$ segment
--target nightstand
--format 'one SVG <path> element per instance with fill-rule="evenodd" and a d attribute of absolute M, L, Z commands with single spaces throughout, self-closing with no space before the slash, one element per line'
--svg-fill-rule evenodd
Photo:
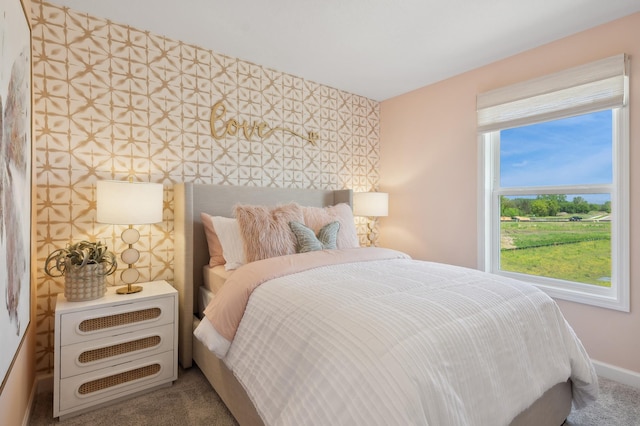
<path fill-rule="evenodd" d="M 86 302 L 68 302 L 62 294 L 58 294 L 55 316 L 54 416 L 64 418 L 71 414 L 75 415 L 106 403 L 129 398 L 134 394 L 145 392 L 163 386 L 169 386 L 177 377 L 178 343 L 178 293 L 166 280 L 139 284 L 144 288 L 141 292 L 127 295 L 116 294 L 116 287 L 109 287 L 104 297 Z"/>

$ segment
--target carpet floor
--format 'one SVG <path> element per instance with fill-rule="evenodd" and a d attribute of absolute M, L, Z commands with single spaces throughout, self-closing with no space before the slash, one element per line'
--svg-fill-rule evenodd
<path fill-rule="evenodd" d="M 32 411 L 29 426 L 52 425 L 79 426 L 89 425 L 96 426 L 146 425 L 153 426 L 193 425 L 222 426 L 238 425 L 199 369 L 195 366 L 187 370 L 180 369 L 178 380 L 170 387 L 164 388 L 135 397 L 128 401 L 115 404 L 60 421 L 53 418 L 53 394 L 49 392 L 40 393 L 36 399 Z M 600 395 L 597 402 L 582 410 L 572 411 L 564 426 L 640 426 L 640 390 L 600 377 Z"/>

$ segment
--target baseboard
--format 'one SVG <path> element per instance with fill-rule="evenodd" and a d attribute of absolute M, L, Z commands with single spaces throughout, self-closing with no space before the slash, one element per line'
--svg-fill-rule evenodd
<path fill-rule="evenodd" d="M 37 378 L 33 383 L 31 389 L 27 405 L 27 409 L 24 415 L 23 421 L 22 422 L 22 426 L 28 426 L 30 423 L 31 414 L 33 407 L 34 402 L 37 394 L 37 389 L 38 387 L 37 382 Z"/>
<path fill-rule="evenodd" d="M 53 390 L 53 375 L 49 374 L 36 377 L 32 386 L 27 406 L 28 408 L 23 419 L 22 426 L 28 426 L 30 423 L 31 413 L 34 407 L 34 403 L 38 394 L 49 391 L 49 392 Z"/>
<path fill-rule="evenodd" d="M 639 389 L 640 389 L 640 373 L 622 368 L 596 360 L 592 360 L 592 362 L 598 375 L 611 380 Z"/>
<path fill-rule="evenodd" d="M 37 392 L 38 394 L 46 392 L 53 392 L 53 374 L 48 374 L 44 375 L 40 375 L 35 379 L 38 384 Z"/>

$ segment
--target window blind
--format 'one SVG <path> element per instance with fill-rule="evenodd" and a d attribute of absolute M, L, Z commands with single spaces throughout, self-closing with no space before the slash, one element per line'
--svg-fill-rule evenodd
<path fill-rule="evenodd" d="M 496 89 L 477 96 L 477 120 L 478 132 L 486 132 L 509 128 L 606 109 L 624 106 L 627 102 L 628 72 L 629 60 L 627 55 L 621 54 L 527 81 Z"/>

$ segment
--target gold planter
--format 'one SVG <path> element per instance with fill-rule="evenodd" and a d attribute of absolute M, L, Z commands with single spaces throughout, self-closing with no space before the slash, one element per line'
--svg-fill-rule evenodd
<path fill-rule="evenodd" d="M 64 296 L 69 301 L 85 301 L 97 299 L 103 297 L 106 291 L 106 282 L 105 269 L 103 264 L 90 264 L 80 268 L 76 266 L 68 265 L 65 272 L 65 281 Z"/>

